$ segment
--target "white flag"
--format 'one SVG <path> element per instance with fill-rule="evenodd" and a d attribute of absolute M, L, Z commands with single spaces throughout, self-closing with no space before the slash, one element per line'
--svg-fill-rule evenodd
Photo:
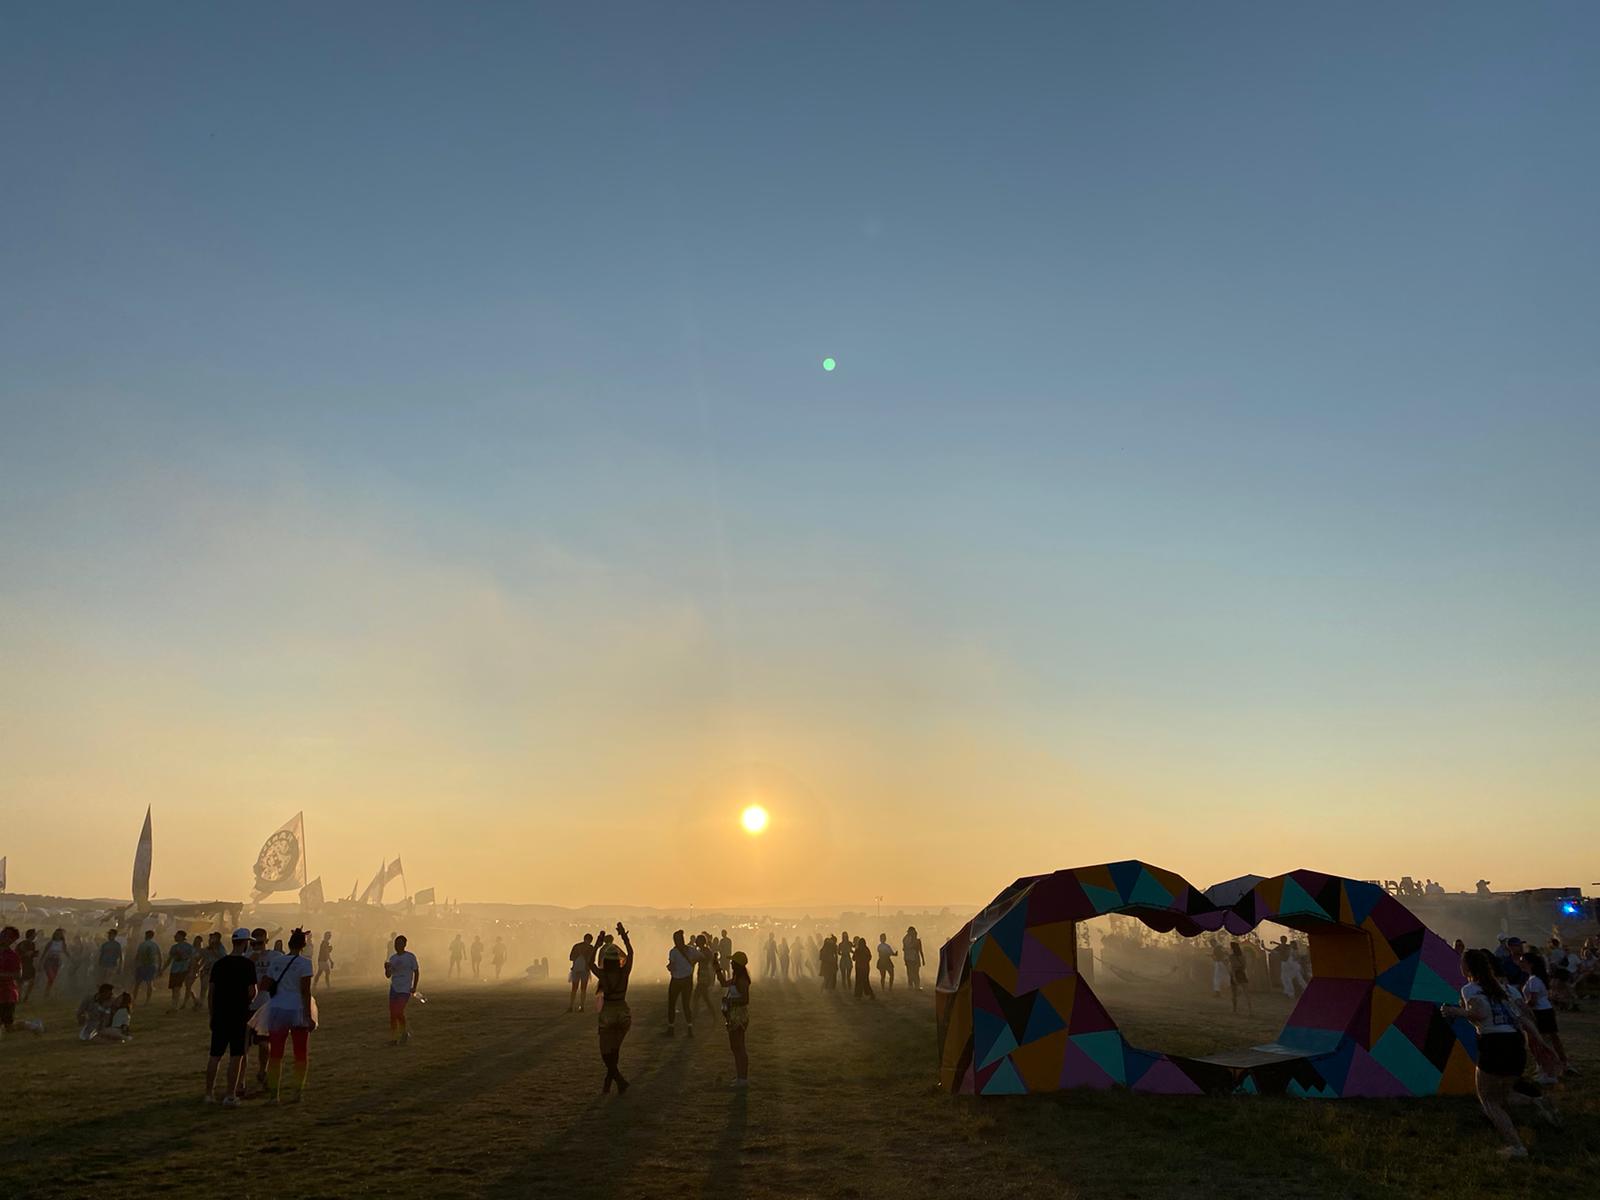
<path fill-rule="evenodd" d="M 139 841 L 136 848 L 132 879 L 132 894 L 134 905 L 141 910 L 148 908 L 150 896 L 150 881 L 152 865 L 153 848 L 151 807 L 147 805 L 147 811 Z"/>
<path fill-rule="evenodd" d="M 7 859 L 5 856 L 0 856 L 0 893 L 4 893 L 7 889 L 6 879 Z"/>
<path fill-rule="evenodd" d="M 255 883 L 251 898 L 258 900 L 271 893 L 303 887 L 306 883 L 303 823 L 303 813 L 298 813 L 265 840 L 254 867 Z"/>
<path fill-rule="evenodd" d="M 302 908 L 309 910 L 320 909 L 324 903 L 323 887 L 320 876 L 300 890 L 300 900 Z"/>

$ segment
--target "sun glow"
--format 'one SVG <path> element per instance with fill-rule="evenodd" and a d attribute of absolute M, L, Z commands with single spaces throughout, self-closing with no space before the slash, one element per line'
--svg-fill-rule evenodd
<path fill-rule="evenodd" d="M 743 810 L 740 817 L 741 823 L 746 832 L 752 835 L 757 835 L 763 832 L 768 825 L 769 817 L 766 809 L 759 805 L 750 805 Z"/>

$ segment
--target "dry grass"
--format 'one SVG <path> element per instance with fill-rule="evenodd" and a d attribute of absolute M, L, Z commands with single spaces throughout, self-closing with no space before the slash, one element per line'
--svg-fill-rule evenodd
<path fill-rule="evenodd" d="M 199 1103 L 206 1040 L 200 1016 L 140 1013 L 136 1041 L 127 1047 L 82 1046 L 71 1036 L 69 1005 L 43 1010 L 51 1032 L 0 1043 L 0 1074 L 9 1100 L 0 1139 L 0 1196 L 158 1193 L 167 1196 L 504 1196 L 717 1197 L 1080 1196 L 1359 1196 L 1592 1195 L 1600 1172 L 1600 1085 L 1581 1079 L 1563 1098 L 1567 1129 L 1538 1135 L 1533 1159 L 1503 1164 L 1475 1104 L 1464 1100 L 1353 1102 L 1138 1097 L 1122 1092 L 979 1101 L 934 1092 L 932 997 L 901 993 L 862 1005 L 804 987 L 757 984 L 751 1039 L 753 1088 L 746 1094 L 725 1089 L 731 1062 L 719 1025 L 704 1019 L 698 1039 L 660 1036 L 664 988 L 638 985 L 623 1067 L 636 1086 L 625 1099 L 600 1096 L 593 1015 L 565 1015 L 561 993 L 514 984 L 441 988 L 415 1018 L 416 1040 L 406 1048 L 388 1047 L 381 989 L 341 990 L 325 997 L 306 1104 L 273 1109 L 256 1102 L 232 1113 Z M 1193 1051 L 1271 1036 L 1282 1016 L 1282 1000 L 1266 1000 L 1255 1019 L 1235 1018 L 1207 995 L 1135 994 L 1106 985 L 1100 991 L 1128 1030 L 1152 1045 Z M 1568 1043 L 1598 1081 L 1600 1017 L 1567 1016 Z"/>

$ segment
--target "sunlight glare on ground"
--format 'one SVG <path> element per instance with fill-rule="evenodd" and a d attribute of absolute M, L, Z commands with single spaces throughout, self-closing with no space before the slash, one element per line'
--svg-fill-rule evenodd
<path fill-rule="evenodd" d="M 766 809 L 759 805 L 750 805 L 745 808 L 741 814 L 741 823 L 746 832 L 752 835 L 757 835 L 763 832 L 767 826 L 769 817 Z"/>

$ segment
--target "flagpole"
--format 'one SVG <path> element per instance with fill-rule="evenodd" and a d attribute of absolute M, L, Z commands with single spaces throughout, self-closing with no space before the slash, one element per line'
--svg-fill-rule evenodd
<path fill-rule="evenodd" d="M 401 861 L 401 871 L 402 887 L 403 893 L 409 894 L 409 890 L 403 868 L 403 858 L 397 857 L 397 861 Z"/>
<path fill-rule="evenodd" d="M 303 809 L 297 815 L 297 820 L 299 825 L 301 841 L 301 862 L 305 881 L 305 885 L 309 885 L 312 877 L 309 871 L 309 859 L 305 834 L 305 827 Z"/>

